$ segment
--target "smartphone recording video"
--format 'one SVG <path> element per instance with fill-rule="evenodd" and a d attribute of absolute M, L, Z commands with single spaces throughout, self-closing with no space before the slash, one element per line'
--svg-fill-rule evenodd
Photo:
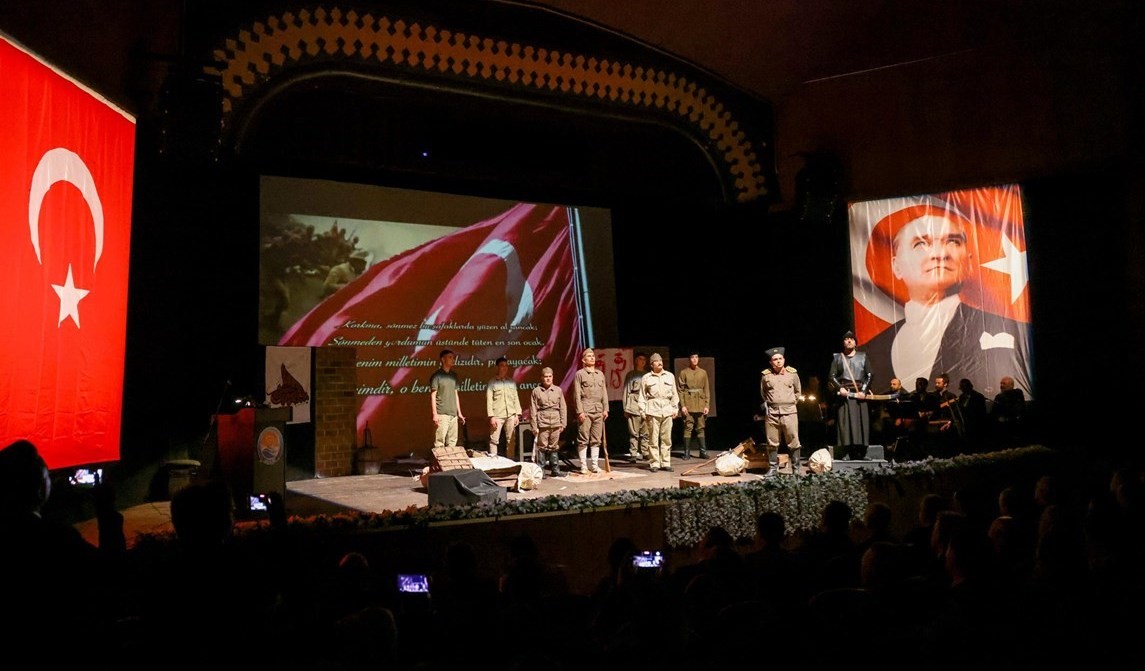
<path fill-rule="evenodd" d="M 269 508 L 268 509 L 269 498 L 267 494 L 253 494 L 249 496 L 249 507 L 251 512 L 268 512 Z"/>
<path fill-rule="evenodd" d="M 649 551 L 645 550 L 633 556 L 633 566 L 638 569 L 658 569 L 663 567 L 664 557 L 661 551 Z"/>
<path fill-rule="evenodd" d="M 406 593 L 424 594 L 428 595 L 430 590 L 428 576 L 424 574 L 398 574 L 397 579 L 397 587 L 399 592 Z"/>
<path fill-rule="evenodd" d="M 90 468 L 78 468 L 68 479 L 69 483 L 74 486 L 90 487 L 99 484 L 102 480 L 103 473 L 102 468 L 88 469 Z"/>

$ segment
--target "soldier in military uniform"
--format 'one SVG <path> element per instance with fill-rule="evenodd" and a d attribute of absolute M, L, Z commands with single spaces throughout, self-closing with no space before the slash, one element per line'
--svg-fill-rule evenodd
<path fill-rule="evenodd" d="M 509 373 L 509 366 L 506 356 L 500 356 L 496 361 L 496 375 L 486 386 L 487 413 L 490 423 L 489 454 L 495 457 L 498 453 L 498 448 L 502 433 L 504 433 L 506 446 L 506 456 L 515 457 L 515 451 L 517 428 L 522 410 L 517 385 Z"/>
<path fill-rule="evenodd" d="M 672 422 L 679 413 L 679 397 L 675 379 L 672 373 L 663 369 L 662 355 L 655 353 L 650 358 L 652 370 L 644 375 L 642 379 L 640 402 L 642 416 L 644 416 L 650 441 L 650 471 L 655 472 L 662 470 L 671 471 L 671 456 Z"/>
<path fill-rule="evenodd" d="M 624 393 L 623 408 L 629 436 L 629 461 L 635 463 L 642 457 L 646 459 L 650 458 L 648 434 L 645 429 L 639 403 L 641 381 L 646 372 L 647 356 L 641 352 L 636 352 L 634 358 L 634 367 L 626 376 L 624 382 Z"/>
<path fill-rule="evenodd" d="M 608 414 L 608 403 L 606 381 L 604 374 L 595 367 L 596 360 L 594 351 L 590 347 L 582 353 L 582 368 L 575 373 L 573 394 L 578 423 L 578 453 L 582 474 L 599 473 L 599 456 L 604 433 L 604 427 Z M 591 456 L 591 463 L 586 459 Z"/>
<path fill-rule="evenodd" d="M 684 421 L 684 444 L 683 459 L 690 459 L 690 449 L 693 437 L 698 441 L 700 458 L 707 458 L 707 453 L 705 432 L 706 418 L 709 412 L 710 392 L 709 379 L 706 371 L 699 367 L 699 353 L 692 351 L 689 356 L 689 366 L 677 374 L 681 409 Z"/>
<path fill-rule="evenodd" d="M 553 383 L 553 370 L 546 366 L 542 371 L 542 384 L 532 390 L 530 400 L 530 421 L 532 430 L 536 438 L 535 449 L 540 455 L 539 462 L 543 467 L 546 462 L 550 465 L 552 477 L 563 477 L 564 473 L 560 470 L 559 451 L 560 436 L 567 424 L 567 408 L 563 391 Z"/>
<path fill-rule="evenodd" d="M 760 391 L 765 408 L 765 432 L 769 452 L 773 450 L 777 453 L 782 442 L 786 441 L 790 453 L 791 473 L 797 476 L 800 472 L 800 456 L 801 445 L 799 440 L 797 403 L 802 391 L 800 379 L 796 369 L 785 365 L 785 347 L 775 347 L 765 351 L 769 359 L 770 367 L 762 371 Z"/>

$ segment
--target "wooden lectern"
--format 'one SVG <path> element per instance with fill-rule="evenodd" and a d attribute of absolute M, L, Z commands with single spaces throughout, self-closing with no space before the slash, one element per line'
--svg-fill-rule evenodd
<path fill-rule="evenodd" d="M 291 408 L 243 408 L 233 414 L 215 415 L 218 470 L 232 491 L 237 514 L 242 515 L 250 512 L 249 496 L 274 492 L 285 498 L 286 450 L 285 427 L 291 416 Z"/>

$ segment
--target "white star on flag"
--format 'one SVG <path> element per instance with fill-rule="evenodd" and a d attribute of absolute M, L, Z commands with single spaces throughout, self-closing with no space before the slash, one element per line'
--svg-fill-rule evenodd
<path fill-rule="evenodd" d="M 72 266 L 69 264 L 65 282 L 63 286 L 53 284 L 52 287 L 60 298 L 60 305 L 58 327 L 66 318 L 71 317 L 78 328 L 80 327 L 80 318 L 78 312 L 78 304 L 90 291 L 76 288 L 73 279 Z"/>
<path fill-rule="evenodd" d="M 983 267 L 1010 275 L 1010 288 L 1011 302 L 1016 301 L 1028 282 L 1028 277 L 1025 251 L 1019 251 L 1007 236 L 1002 234 L 1002 249 L 1003 257 L 983 264 Z"/>

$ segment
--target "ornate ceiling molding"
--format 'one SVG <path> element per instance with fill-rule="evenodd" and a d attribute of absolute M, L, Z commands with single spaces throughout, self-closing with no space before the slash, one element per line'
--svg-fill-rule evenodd
<path fill-rule="evenodd" d="M 770 157 L 770 142 L 751 138 L 729 102 L 712 91 L 719 83 L 703 84 L 700 77 L 604 54 L 578 53 L 449 29 L 426 20 L 406 20 L 359 10 L 317 7 L 273 14 L 228 37 L 214 53 L 215 63 L 206 67 L 207 73 L 219 77 L 222 88 L 222 123 L 224 134 L 240 124 L 245 102 L 260 95 L 277 81 L 317 64 L 377 72 L 389 80 L 424 86 L 451 86 L 526 102 L 558 103 L 571 108 L 596 110 L 669 125 L 693 138 L 720 171 L 728 197 L 743 203 L 767 197 L 773 169 L 760 156 Z"/>

